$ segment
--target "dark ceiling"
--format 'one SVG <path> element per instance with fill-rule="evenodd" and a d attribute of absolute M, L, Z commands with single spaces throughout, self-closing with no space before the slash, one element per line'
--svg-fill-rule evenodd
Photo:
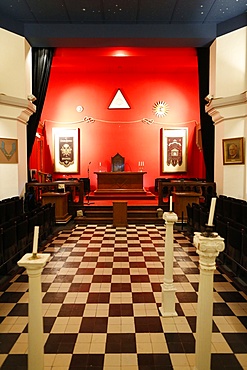
<path fill-rule="evenodd" d="M 209 45 L 217 36 L 247 25 L 247 0 L 1 0 L 0 5 L 0 27 L 24 36 L 33 47 L 59 47 L 110 46 L 159 46 L 180 47 L 185 46 L 200 47 Z"/>

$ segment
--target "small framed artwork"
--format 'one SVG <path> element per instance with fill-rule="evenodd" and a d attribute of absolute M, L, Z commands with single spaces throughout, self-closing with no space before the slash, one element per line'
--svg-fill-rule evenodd
<path fill-rule="evenodd" d="M 224 165 L 233 164 L 243 164 L 244 162 L 244 156 L 243 141 L 243 137 L 238 137 L 240 138 L 236 138 L 224 139 L 222 140 L 223 146 L 223 163 Z"/>
<path fill-rule="evenodd" d="M 162 129 L 162 172 L 166 173 L 187 172 L 187 144 L 188 128 L 173 128 L 171 129 Z"/>
<path fill-rule="evenodd" d="M 54 172 L 59 173 L 79 173 L 79 129 L 71 129 L 53 128 L 52 133 L 53 133 L 54 153 Z"/>
<path fill-rule="evenodd" d="M 0 163 L 3 164 L 17 164 L 18 162 L 18 141 L 17 139 L 5 138 L 0 138 Z"/>

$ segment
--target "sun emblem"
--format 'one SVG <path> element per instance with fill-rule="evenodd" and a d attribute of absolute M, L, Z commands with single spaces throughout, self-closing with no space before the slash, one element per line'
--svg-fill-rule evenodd
<path fill-rule="evenodd" d="M 167 103 L 163 101 L 159 101 L 155 103 L 154 104 L 152 109 L 154 114 L 158 117 L 163 117 L 167 115 L 168 113 L 169 107 Z"/>

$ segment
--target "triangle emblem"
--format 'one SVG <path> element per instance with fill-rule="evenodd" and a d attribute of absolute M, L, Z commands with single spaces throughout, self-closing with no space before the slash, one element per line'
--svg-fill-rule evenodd
<path fill-rule="evenodd" d="M 114 97 L 111 103 L 108 108 L 109 109 L 130 109 L 130 107 L 123 95 L 119 88 L 117 91 L 117 92 Z"/>

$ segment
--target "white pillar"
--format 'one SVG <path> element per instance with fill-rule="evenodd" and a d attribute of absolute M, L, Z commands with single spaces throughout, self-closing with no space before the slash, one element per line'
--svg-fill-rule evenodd
<path fill-rule="evenodd" d="M 224 239 L 220 237 L 217 233 L 213 233 L 212 237 L 203 235 L 199 232 L 195 233 L 193 242 L 199 255 L 199 263 L 200 271 L 199 286 L 197 310 L 196 339 L 195 364 L 195 370 L 210 370 L 211 364 L 211 346 L 212 328 L 213 306 L 213 281 L 214 271 L 216 268 L 215 261 L 220 252 L 224 250 Z"/>
<path fill-rule="evenodd" d="M 44 348 L 43 327 L 42 306 L 41 283 L 41 275 L 43 268 L 46 264 L 49 258 L 50 258 L 50 254 L 37 254 L 34 258 L 32 253 L 26 253 L 18 262 L 18 266 L 26 268 L 29 279 L 29 297 L 28 314 L 29 318 L 28 325 L 28 370 L 44 370 Z"/>
<path fill-rule="evenodd" d="M 177 222 L 178 218 L 176 214 L 172 212 L 166 212 L 163 214 L 163 218 L 166 222 L 166 232 L 165 245 L 164 268 L 164 282 L 161 286 L 162 290 L 162 305 L 160 308 L 160 312 L 162 316 L 170 317 L 171 316 L 177 316 L 175 309 L 175 293 L 176 289 L 174 288 L 173 281 L 173 226 L 175 222 Z"/>

